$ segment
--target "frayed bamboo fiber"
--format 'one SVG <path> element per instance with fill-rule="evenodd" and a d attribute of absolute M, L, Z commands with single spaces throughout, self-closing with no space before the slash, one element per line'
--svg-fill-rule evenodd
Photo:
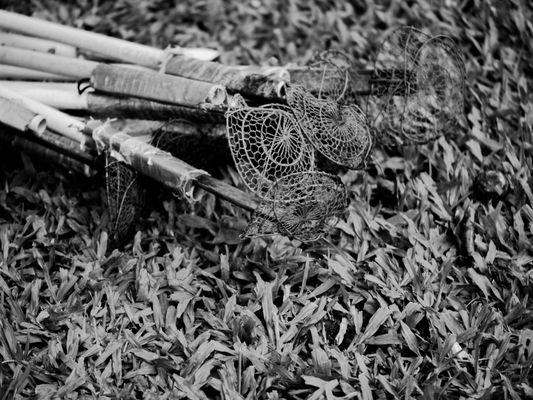
<path fill-rule="evenodd" d="M 43 133 L 46 127 L 46 121 L 44 117 L 25 107 L 15 100 L 5 98 L 0 96 L 0 122 L 12 127 L 20 131 L 30 131 L 39 135 Z"/>
<path fill-rule="evenodd" d="M 0 10 L 0 28 L 36 37 L 57 41 L 115 59 L 145 66 L 154 69 L 159 69 L 161 63 L 165 62 L 169 55 L 167 51 L 128 41 L 51 22 L 11 12 Z M 192 57 L 200 57 L 206 60 L 212 60 L 218 56 L 218 52 L 210 49 L 195 49 L 179 48 L 172 51 Z"/>
<path fill-rule="evenodd" d="M 4 32 L 0 32 L 0 45 L 14 47 L 58 55 L 73 58 L 77 56 L 77 52 L 75 47 L 54 41 L 12 33 Z"/>
<path fill-rule="evenodd" d="M 271 99 L 277 99 L 283 97 L 285 85 L 284 81 L 272 78 L 264 73 L 260 67 L 230 66 L 214 62 L 210 62 L 202 61 L 182 56 L 174 56 L 166 63 L 164 71 L 169 74 L 175 75 L 206 82 L 217 83 L 225 86 L 231 92 L 237 92 L 247 96 Z"/>

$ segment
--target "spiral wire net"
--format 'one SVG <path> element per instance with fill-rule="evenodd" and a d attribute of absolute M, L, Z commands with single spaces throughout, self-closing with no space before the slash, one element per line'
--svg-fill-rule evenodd
<path fill-rule="evenodd" d="M 299 125 L 288 107 L 276 104 L 257 107 L 250 107 L 242 105 L 227 112 L 227 133 L 229 145 L 237 169 L 247 187 L 263 199 L 272 185 L 281 177 L 296 173 L 309 171 L 314 169 L 314 150 L 306 141 Z"/>
<path fill-rule="evenodd" d="M 370 83 L 370 94 L 367 99 L 367 115 L 373 115 L 373 125 L 375 129 L 397 138 L 419 143 L 431 140 L 440 135 L 450 133 L 463 113 L 464 103 L 465 70 L 463 57 L 451 38 L 444 36 L 432 37 L 412 27 L 403 27 L 396 30 L 383 42 L 377 57 Z"/>
<path fill-rule="evenodd" d="M 254 214 L 252 220 L 242 237 L 253 237 L 278 233 L 303 242 L 308 242 L 317 240 L 324 236 L 336 223 L 338 219 L 345 211 L 347 202 L 347 196 L 345 187 L 337 176 L 315 171 L 291 174 L 280 178 L 272 186 Z"/>
<path fill-rule="evenodd" d="M 314 96 L 302 86 L 295 85 L 289 87 L 287 91 L 287 101 L 301 126 L 307 138 L 316 150 L 335 163 L 353 169 L 359 168 L 364 164 L 372 146 L 372 137 L 364 113 L 356 104 L 343 104 L 336 101 L 325 99 L 320 99 Z"/>
<path fill-rule="evenodd" d="M 326 99 L 338 102 L 342 102 L 350 86 L 350 71 L 352 63 L 348 56 L 344 52 L 333 50 L 328 50 L 316 54 L 308 65 L 308 75 L 312 76 L 312 81 L 306 80 L 299 82 L 292 82 L 303 86 L 319 99 Z"/>

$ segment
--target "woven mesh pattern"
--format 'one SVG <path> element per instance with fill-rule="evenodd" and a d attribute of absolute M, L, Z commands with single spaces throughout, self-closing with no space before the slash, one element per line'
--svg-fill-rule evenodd
<path fill-rule="evenodd" d="M 308 172 L 288 175 L 277 180 L 268 192 L 267 197 L 260 205 L 254 214 L 252 221 L 244 235 L 246 237 L 253 237 L 267 234 L 278 233 L 305 242 L 318 240 L 332 228 L 346 209 L 347 199 L 346 189 L 338 177 L 320 172 Z"/>
<path fill-rule="evenodd" d="M 344 105 L 335 101 L 318 99 L 301 86 L 296 85 L 288 87 L 287 96 L 287 101 L 302 127 L 310 143 L 322 154 L 335 163 L 354 169 L 359 168 L 364 164 L 372 146 L 372 139 L 364 114 L 356 104 Z"/>
<path fill-rule="evenodd" d="M 313 170 L 314 166 L 314 153 L 312 148 L 306 141 L 297 122 L 288 108 L 280 105 L 268 105 L 257 108 L 243 107 L 229 110 L 226 115 L 227 119 L 227 132 L 229 145 L 238 171 L 248 188 L 263 198 L 276 180 L 286 175 Z"/>
<path fill-rule="evenodd" d="M 141 213 L 144 202 L 144 190 L 140 181 L 139 174 L 128 165 L 114 159 L 106 153 L 106 167 L 105 167 L 107 203 L 109 211 L 110 225 L 110 236 L 116 243 L 120 244 L 127 240 L 132 233 L 136 222 Z"/>
<path fill-rule="evenodd" d="M 464 105 L 464 92 L 465 70 L 463 57 L 451 39 L 443 36 L 431 37 L 411 27 L 402 27 L 393 32 L 383 43 L 376 59 L 375 66 L 370 82 L 371 88 L 367 103 L 367 115 L 373 115 L 373 125 L 378 131 L 416 142 L 425 142 L 433 139 L 439 135 L 448 133 L 454 128 L 458 117 L 462 116 Z"/>
<path fill-rule="evenodd" d="M 308 66 L 310 70 L 315 72 L 315 77 L 316 82 L 310 87 L 306 87 L 307 90 L 312 91 L 315 96 L 320 99 L 327 99 L 339 102 L 343 99 L 349 87 L 349 72 L 351 68 L 351 62 L 347 55 L 339 51 L 333 50 L 328 50 L 317 54 Z"/>

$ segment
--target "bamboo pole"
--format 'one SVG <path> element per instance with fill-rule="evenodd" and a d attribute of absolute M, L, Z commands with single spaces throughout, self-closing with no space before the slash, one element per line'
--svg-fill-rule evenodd
<path fill-rule="evenodd" d="M 87 93 L 78 94 L 77 84 L 73 83 L 41 82 L 13 81 L 0 81 L 1 86 L 49 106 L 55 108 L 62 110 L 88 110 Z"/>
<path fill-rule="evenodd" d="M 154 69 L 159 69 L 161 63 L 165 62 L 170 53 L 164 50 L 84 30 L 18 14 L 11 12 L 0 10 L 0 27 L 12 31 L 60 42 L 109 57 L 127 62 L 142 65 Z M 191 57 L 200 57 L 205 60 L 212 60 L 218 56 L 218 52 L 210 49 L 195 49 L 179 48 L 172 51 Z"/>
<path fill-rule="evenodd" d="M 93 117 L 110 117 L 144 119 L 163 120 L 182 118 L 194 121 L 208 123 L 224 123 L 225 119 L 224 114 L 225 108 L 207 103 L 199 107 L 189 107 L 169 104 L 131 97 L 121 97 L 97 93 L 91 90 L 79 94 L 77 84 L 73 83 L 39 82 L 11 81 L 0 81 L 0 85 L 55 108 L 62 110 L 73 110 L 89 112 Z"/>
<path fill-rule="evenodd" d="M 270 99 L 278 99 L 283 97 L 286 82 L 277 78 L 272 78 L 266 74 L 266 71 L 260 67 L 232 66 L 224 65 L 219 63 L 202 61 L 182 56 L 174 56 L 166 64 L 164 70 L 167 74 L 176 75 L 206 82 L 217 83 L 226 86 L 229 91 L 240 93 L 246 96 Z M 276 68 L 275 71 L 283 71 Z"/>
<path fill-rule="evenodd" d="M 33 140 L 47 146 L 60 153 L 91 166 L 96 165 L 95 154 L 95 149 L 88 148 L 84 149 L 81 149 L 78 142 L 64 136 L 55 133 L 49 130 L 45 130 L 42 134 L 34 138 Z"/>
<path fill-rule="evenodd" d="M 91 84 L 95 90 L 110 94 L 128 95 L 155 101 L 192 107 L 196 107 L 204 103 L 219 105 L 226 104 L 227 94 L 223 86 L 160 73 L 122 66 L 102 64 L 87 60 L 75 59 L 30 51 L 4 46 L 0 46 L 0 62 L 11 65 L 28 67 L 52 73 L 59 73 L 79 79 L 90 78 Z"/>
<path fill-rule="evenodd" d="M 8 65 L 0 65 L 0 79 L 5 79 L 39 81 L 72 81 L 72 79 L 68 77 L 61 75 L 57 74 L 53 74 L 41 71 L 28 68 L 19 67 Z"/>
<path fill-rule="evenodd" d="M 202 81 L 226 85 L 231 91 L 238 92 L 254 97 L 277 98 L 282 97 L 284 83 L 279 74 L 286 74 L 281 68 L 264 68 L 249 66 L 228 66 L 218 63 L 209 62 L 219 54 L 211 51 L 206 57 L 206 50 L 181 48 L 167 51 L 102 35 L 25 16 L 0 10 L 0 27 L 11 30 L 31 35 L 54 40 L 109 57 L 155 69 L 163 68 L 166 73 L 190 78 Z"/>
<path fill-rule="evenodd" d="M 70 172 L 72 171 L 77 172 L 89 177 L 93 176 L 96 172 L 85 162 L 73 158 L 43 144 L 19 136 L 15 136 L 11 142 L 14 147 L 22 151 L 33 155 L 42 161 L 51 162 L 64 169 Z"/>
<path fill-rule="evenodd" d="M 100 64 L 93 61 L 66 57 L 20 49 L 8 46 L 0 46 L 0 63 L 20 67 L 29 68 L 54 74 L 64 75 L 72 78 L 79 79 L 89 78 L 93 70 Z M 2 12 L 0 9 L 0 16 Z"/>
<path fill-rule="evenodd" d="M 29 98 L 0 85 L 0 96 L 10 100 L 14 100 L 30 110 L 46 118 L 47 126 L 54 131 L 62 135 L 70 138 L 78 142 L 81 146 L 85 146 L 88 140 L 87 136 L 84 135 L 85 125 L 84 123 L 66 114 L 46 105 Z"/>
<path fill-rule="evenodd" d="M 94 88 L 105 93 L 127 95 L 168 103 L 190 106 L 195 106 L 205 103 L 220 105 L 226 102 L 227 96 L 224 86 L 196 81 L 180 77 L 121 67 L 99 64 L 91 76 L 91 83 Z"/>
<path fill-rule="evenodd" d="M 215 179 L 206 172 L 195 168 L 170 154 L 125 133 L 116 131 L 108 124 L 104 124 L 93 131 L 93 138 L 99 147 L 113 150 L 120 155 L 122 160 L 141 173 L 170 188 L 177 191 L 187 190 L 188 185 L 192 183 L 244 209 L 251 211 L 257 209 L 257 202 L 248 194 L 222 181 Z"/>
<path fill-rule="evenodd" d="M 32 111 L 21 104 L 11 99 L 8 99 L 0 96 L 0 122 L 12 127 L 21 131 L 31 131 L 39 135 L 43 133 L 46 127 L 46 121 L 44 117 Z"/>
<path fill-rule="evenodd" d="M 77 56 L 77 51 L 75 47 L 54 41 L 28 36 L 12 33 L 4 32 L 0 32 L 0 45 L 4 46 L 8 46 L 54 54 L 73 58 Z"/>

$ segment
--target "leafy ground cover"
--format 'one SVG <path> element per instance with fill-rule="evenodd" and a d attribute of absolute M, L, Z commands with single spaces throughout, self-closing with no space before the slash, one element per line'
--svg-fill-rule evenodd
<path fill-rule="evenodd" d="M 238 234 L 250 216 L 200 191 L 192 206 L 166 194 L 148 208 L 134 239 L 124 249 L 111 250 L 108 241 L 101 179 L 83 179 L 21 157 L 2 161 L 0 203 L 0 398 L 247 399 L 426 398 L 524 399 L 533 397 L 533 194 L 532 190 L 533 60 L 533 10 L 526 0 L 502 2 L 494 0 L 381 2 L 328 0 L 175 1 L 56 1 L 6 2 L 7 6 L 41 17 L 154 45 L 208 46 L 222 50 L 224 63 L 306 62 L 317 49 L 341 48 L 367 66 L 384 35 L 399 24 L 451 35 L 465 53 L 468 72 L 466 122 L 455 134 L 426 145 L 374 149 L 372 161 L 365 171 L 341 172 L 350 192 L 349 214 L 326 241 L 307 246 L 281 237 L 239 241 Z M 238 184 L 234 170 L 224 169 L 225 180 Z"/>

